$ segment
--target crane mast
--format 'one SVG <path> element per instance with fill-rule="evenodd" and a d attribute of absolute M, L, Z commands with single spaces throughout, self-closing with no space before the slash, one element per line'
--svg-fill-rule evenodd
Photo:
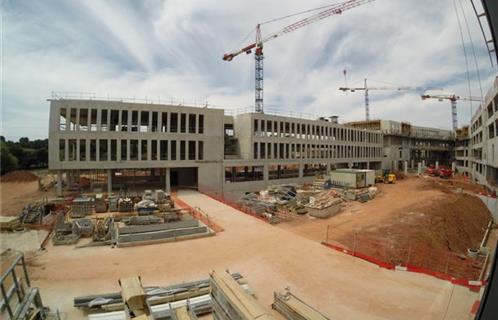
<path fill-rule="evenodd" d="M 256 27 L 256 37 L 255 42 L 233 52 L 224 54 L 222 59 L 226 61 L 231 61 L 236 57 L 242 53 L 250 54 L 254 48 L 255 68 L 255 108 L 256 112 L 264 112 L 263 92 L 264 90 L 264 73 L 263 62 L 264 58 L 263 49 L 263 44 L 278 37 L 296 30 L 331 16 L 340 14 L 345 11 L 364 4 L 371 2 L 376 0 L 350 0 L 330 6 L 326 9 L 310 16 L 293 23 L 283 28 L 264 37 L 262 37 L 260 23 Z"/>
<path fill-rule="evenodd" d="M 463 97 L 455 95 L 447 94 L 434 94 L 436 95 L 424 94 L 426 95 L 421 95 L 422 100 L 431 99 L 436 99 L 439 101 L 448 100 L 450 101 L 452 118 L 452 127 L 453 131 L 456 131 L 458 127 L 457 110 L 457 100 L 471 101 L 475 101 L 479 102 L 483 100 L 479 97 L 469 96 L 471 97 Z"/>
<path fill-rule="evenodd" d="M 365 99 L 365 117 L 366 121 L 370 120 L 369 96 L 369 90 L 381 90 L 402 91 L 415 91 L 438 90 L 442 90 L 442 88 L 435 88 L 429 87 L 425 88 L 421 87 L 403 86 L 393 87 L 395 86 L 368 86 L 367 78 L 364 78 L 364 87 L 341 87 L 338 89 L 345 92 L 347 91 L 351 92 L 360 91 L 364 91 Z"/>

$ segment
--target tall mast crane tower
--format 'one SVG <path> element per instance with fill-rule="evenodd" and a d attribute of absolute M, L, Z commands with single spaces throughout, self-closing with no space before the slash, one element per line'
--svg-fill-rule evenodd
<path fill-rule="evenodd" d="M 483 100 L 479 97 L 469 96 L 471 97 L 463 97 L 455 95 L 447 94 L 440 94 L 436 95 L 424 94 L 426 95 L 421 95 L 422 100 L 431 99 L 437 99 L 438 101 L 449 100 L 451 105 L 452 117 L 452 127 L 453 131 L 456 131 L 458 127 L 457 112 L 457 100 L 471 101 L 475 101 L 479 102 Z"/>
<path fill-rule="evenodd" d="M 223 60 L 230 61 L 242 53 L 250 54 L 254 48 L 255 52 L 255 110 L 262 113 L 264 111 L 263 94 L 263 61 L 264 57 L 263 50 L 263 44 L 269 41 L 286 34 L 316 22 L 331 16 L 340 14 L 345 11 L 376 0 L 350 0 L 341 3 L 329 6 L 326 10 L 321 11 L 306 18 L 302 19 L 264 37 L 261 35 L 261 24 L 256 25 L 256 37 L 255 42 L 245 46 L 242 48 L 233 52 L 224 54 Z"/>
<path fill-rule="evenodd" d="M 379 90 L 402 91 L 417 91 L 438 90 L 442 90 L 442 88 L 430 88 L 432 87 L 425 88 L 421 87 L 401 86 L 395 87 L 397 86 L 379 86 L 369 87 L 367 82 L 367 78 L 364 78 L 364 87 L 340 87 L 339 90 L 346 92 L 364 91 L 365 95 L 365 111 L 366 121 L 370 120 L 369 97 L 369 90 Z"/>

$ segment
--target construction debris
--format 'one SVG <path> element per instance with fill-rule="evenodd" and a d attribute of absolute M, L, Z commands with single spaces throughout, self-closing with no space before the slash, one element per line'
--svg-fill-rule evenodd
<path fill-rule="evenodd" d="M 129 198 L 119 198 L 118 201 L 118 211 L 121 212 L 129 212 L 133 211 L 134 207 L 133 201 Z"/>
<path fill-rule="evenodd" d="M 95 211 L 96 213 L 100 213 L 107 212 L 107 205 L 105 201 L 104 196 L 102 193 L 99 193 L 95 195 Z"/>
<path fill-rule="evenodd" d="M 307 304 L 303 301 L 291 293 L 289 288 L 286 288 L 284 292 L 279 293 L 275 292 L 274 295 L 274 301 L 271 307 L 276 310 L 283 315 L 286 319 L 293 320 L 330 320 L 328 318 L 312 307 Z"/>
<path fill-rule="evenodd" d="M 73 200 L 71 207 L 70 216 L 73 218 L 81 218 L 92 214 L 94 205 L 93 203 L 93 199 L 88 197 L 80 197 L 82 198 L 77 198 Z"/>
<path fill-rule="evenodd" d="M 213 318 L 216 320 L 230 320 L 234 319 L 247 320 L 251 320 L 255 319 L 262 320 L 267 320 L 274 319 L 257 301 L 256 299 L 241 288 L 238 284 L 229 274 L 224 272 L 220 273 L 213 271 L 210 275 L 211 295 L 213 303 Z"/>
<path fill-rule="evenodd" d="M 19 228 L 21 227 L 21 222 L 19 217 L 13 216 L 0 216 L 0 230 L 3 231 L 14 231 Z"/>
<path fill-rule="evenodd" d="M 310 215 L 314 217 L 323 218 L 329 217 L 334 214 L 338 213 L 341 209 L 342 199 L 336 197 L 337 195 L 336 191 L 331 190 L 331 191 L 322 192 L 310 198 L 310 202 L 306 206 Z"/>

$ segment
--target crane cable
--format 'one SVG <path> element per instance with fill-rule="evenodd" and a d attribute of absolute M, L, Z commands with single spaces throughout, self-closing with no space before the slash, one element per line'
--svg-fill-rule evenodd
<path fill-rule="evenodd" d="M 471 46 L 475 65 L 479 86 L 482 101 L 483 99 L 484 101 L 484 96 L 483 92 L 481 79 L 480 74 L 480 70 L 474 45 L 469 26 L 467 18 L 462 4 L 461 0 L 457 0 L 459 1 L 462 12 L 464 19 L 466 25 L 467 33 L 468 34 Z"/>
<path fill-rule="evenodd" d="M 465 46 L 465 42 L 463 33 L 459 14 L 458 9 L 456 4 L 456 0 L 453 0 L 453 3 L 458 24 L 460 33 L 461 41 L 462 46 L 464 54 L 466 67 L 466 71 L 468 86 L 469 96 L 472 96 L 471 84 L 470 79 L 469 64 L 467 55 L 467 51 Z M 472 120 L 473 110 L 472 111 L 473 107 L 471 99 L 469 102 L 470 106 L 471 114 L 470 121 Z"/>

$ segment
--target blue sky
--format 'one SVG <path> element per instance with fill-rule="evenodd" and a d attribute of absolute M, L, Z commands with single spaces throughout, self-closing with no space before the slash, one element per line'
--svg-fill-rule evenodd
<path fill-rule="evenodd" d="M 44 138 L 48 136 L 49 99 L 52 91 L 92 92 L 99 96 L 148 98 L 213 104 L 228 109 L 243 108 L 254 104 L 254 58 L 244 54 L 229 62 L 222 61 L 222 55 L 253 40 L 253 35 L 243 43 L 244 38 L 259 22 L 331 3 L 325 0 L 291 1 L 280 0 L 266 1 L 212 0 L 126 1 L 2 0 L 2 119 L 1 134 L 16 141 L 19 137 Z M 348 70 L 348 84 L 361 85 L 363 77 L 369 77 L 371 85 L 393 84 L 398 85 L 444 87 L 446 92 L 469 96 L 465 59 L 452 0 L 378 0 L 271 41 L 265 45 L 265 106 L 270 109 L 327 116 L 339 115 L 341 121 L 364 120 L 364 98 L 361 92 L 345 94 L 336 89 L 344 84 L 343 68 Z M 419 125 L 450 128 L 450 102 L 422 101 L 416 92 L 371 91 L 371 117 L 406 121 Z M 491 67 L 477 21 L 467 1 L 461 0 L 466 14 L 479 68 L 470 54 L 471 95 L 480 96 L 478 69 L 484 94 L 491 85 L 497 69 Z M 459 105 L 459 123 L 463 124 L 470 119 L 470 104 L 462 101 Z M 275 31 L 299 18 L 294 18 L 263 26 L 263 35 Z M 472 53 L 468 35 L 463 29 L 468 53 Z"/>

